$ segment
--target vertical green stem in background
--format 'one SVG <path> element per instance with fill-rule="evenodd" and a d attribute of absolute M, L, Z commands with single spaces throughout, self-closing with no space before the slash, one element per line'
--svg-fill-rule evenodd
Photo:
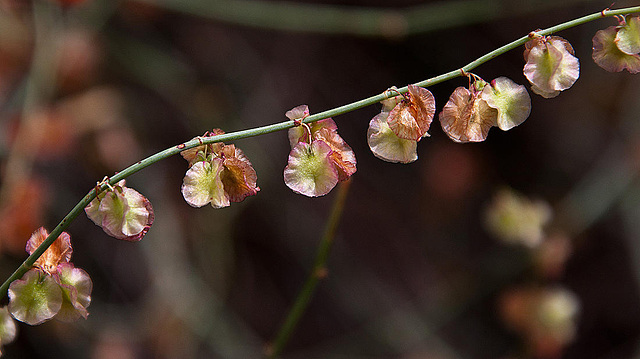
<path fill-rule="evenodd" d="M 338 193 L 333 205 L 330 216 L 326 224 L 323 236 L 318 248 L 314 265 L 307 279 L 299 293 L 292 307 L 283 324 L 280 328 L 273 342 L 267 350 L 266 355 L 269 358 L 277 358 L 283 349 L 305 311 L 315 291 L 320 280 L 325 278 L 327 274 L 326 264 L 331 247 L 333 243 L 338 225 L 340 221 L 351 181 L 350 180 L 339 184 Z"/>

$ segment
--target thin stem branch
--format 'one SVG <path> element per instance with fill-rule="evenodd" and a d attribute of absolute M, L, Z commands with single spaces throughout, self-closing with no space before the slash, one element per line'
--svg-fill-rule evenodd
<path fill-rule="evenodd" d="M 340 221 L 351 181 L 340 182 L 338 193 L 333 205 L 330 216 L 327 222 L 323 236 L 317 250 L 314 265 L 307 279 L 299 293 L 292 307 L 283 324 L 280 328 L 272 344 L 267 350 L 266 356 L 269 358 L 277 358 L 283 349 L 305 311 L 315 291 L 320 280 L 325 278 L 327 274 L 326 264 L 331 247 L 333 243 L 338 225 Z"/>
<path fill-rule="evenodd" d="M 294 121 L 285 121 L 269 125 L 210 137 L 199 137 L 164 150 L 142 160 L 132 165 L 111 177 L 109 183 L 113 184 L 161 160 L 177 154 L 184 150 L 196 147 L 200 145 L 218 142 L 227 142 L 245 138 L 257 136 L 287 129 L 295 125 Z M 95 187 L 72 209 L 54 229 L 47 238 L 18 268 L 0 287 L 0 298 L 4 297 L 11 282 L 21 277 L 56 239 L 97 195 Z M 486 54 L 459 69 L 416 83 L 419 86 L 426 87 L 459 77 L 486 62 L 504 53 L 520 46 L 529 40 L 529 35 L 520 38 Z M 640 12 L 640 6 L 611 10 L 605 10 L 535 32 L 540 35 L 547 35 L 592 21 L 601 18 Z M 386 92 L 306 117 L 302 122 L 308 123 L 343 114 L 377 103 L 393 95 Z M 396 90 L 401 93 L 406 93 L 408 90 L 406 86 Z M 105 183 L 99 190 L 105 190 L 107 186 Z"/>

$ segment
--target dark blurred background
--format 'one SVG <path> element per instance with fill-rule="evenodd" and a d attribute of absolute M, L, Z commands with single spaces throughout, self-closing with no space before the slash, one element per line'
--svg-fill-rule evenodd
<path fill-rule="evenodd" d="M 428 137 L 418 144 L 418 161 L 408 165 L 386 163 L 372 156 L 366 141 L 368 122 L 382 107 L 372 106 L 334 118 L 342 136 L 356 153 L 358 163 L 328 263 L 328 272 L 282 355 L 283 359 L 348 358 L 458 359 L 465 358 L 635 358 L 640 331 L 640 184 L 637 173 L 640 156 L 640 82 L 635 74 L 605 72 L 591 61 L 591 39 L 597 30 L 617 24 L 609 17 L 558 34 L 571 42 L 581 63 L 581 76 L 574 86 L 551 100 L 532 95 L 532 110 L 527 122 L 505 133 L 494 127 L 484 143 L 462 145 L 450 141 L 435 118 Z M 97 181 L 147 156 L 218 127 L 228 132 L 284 121 L 286 110 L 307 103 L 313 114 L 459 68 L 483 54 L 538 29 L 596 12 L 611 4 L 603 1 L 457 1 L 379 0 L 278 2 L 233 0 L 53 1 L 1 0 L 0 5 L 0 154 L 2 161 L 0 240 L 0 275 L 6 279 L 26 257 L 24 246 L 31 233 L 42 225 L 51 230 Z M 133 175 L 126 182 L 151 200 L 157 220 L 141 243 L 116 241 L 82 215 L 68 228 L 74 247 L 74 264 L 90 273 L 94 284 L 89 319 L 69 324 L 52 321 L 33 328 L 20 322 L 18 340 L 2 348 L 6 358 L 258 358 L 277 332 L 311 268 L 337 189 L 323 198 L 306 198 L 286 188 L 282 175 L 290 148 L 285 131 L 237 141 L 258 172 L 259 194 L 223 209 L 189 207 L 179 191 L 188 164 L 177 155 Z M 486 229 L 484 217 L 499 189 L 510 188 L 528 199 L 547 202 L 554 212 L 542 244 L 505 243 Z M 518 48 L 473 70 L 487 81 L 502 75 L 524 85 L 522 50 Z M 455 87 L 468 85 L 467 79 L 459 78 L 432 87 L 438 113 Z M 546 321 L 539 302 L 550 293 L 563 293 Z M 615 7 L 639 5 L 633 1 L 617 1 Z"/>

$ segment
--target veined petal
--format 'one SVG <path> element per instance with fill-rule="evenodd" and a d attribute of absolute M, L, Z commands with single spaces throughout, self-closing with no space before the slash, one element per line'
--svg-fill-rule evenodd
<path fill-rule="evenodd" d="M 37 269 L 30 269 L 22 278 L 11 283 L 8 291 L 9 301 L 9 310 L 15 319 L 31 325 L 38 325 L 56 315 L 60 309 L 62 304 L 62 293 L 59 286 L 52 277 Z"/>
<path fill-rule="evenodd" d="M 573 49 L 569 43 L 564 39 L 555 36 L 551 36 L 532 42 L 532 45 L 525 51 L 527 62 L 524 67 L 523 72 L 532 85 L 536 87 L 533 91 L 546 97 L 553 97 L 561 91 L 565 90 L 572 86 L 579 77 L 579 61 L 573 54 Z"/>
<path fill-rule="evenodd" d="M 370 122 L 367 134 L 368 144 L 373 154 L 377 157 L 388 162 L 401 163 L 409 163 L 417 160 L 417 141 L 404 139 L 397 136 L 389 127 L 387 123 L 388 112 L 382 112 L 373 118 Z"/>
<path fill-rule="evenodd" d="M 330 157 L 337 169 L 339 178 L 339 181 L 345 181 L 356 172 L 356 158 L 354 153 L 350 146 L 349 146 L 335 130 L 331 130 L 328 128 L 323 128 L 316 132 L 314 138 L 321 140 L 330 146 L 332 152 Z"/>
<path fill-rule="evenodd" d="M 66 322 L 73 321 L 81 317 L 86 319 L 89 313 L 87 309 L 91 301 L 92 282 L 88 274 L 83 270 L 75 267 L 70 263 L 59 265 L 57 278 L 61 287 L 63 300 L 60 310 L 54 318 Z"/>
<path fill-rule="evenodd" d="M 239 202 L 249 196 L 256 195 L 260 189 L 257 185 L 257 175 L 250 162 L 241 150 L 233 145 L 226 145 L 222 151 L 224 158 L 224 168 L 221 173 L 221 180 L 225 191 L 228 197 L 231 202 Z"/>
<path fill-rule="evenodd" d="M 610 72 L 618 72 L 626 70 L 633 74 L 640 73 L 640 54 L 629 55 L 621 51 L 616 45 L 615 41 L 617 29 L 614 25 L 603 30 L 599 30 L 592 39 L 593 43 L 593 47 L 592 58 L 597 65 Z"/>
<path fill-rule="evenodd" d="M 327 194 L 338 183 L 338 174 L 336 169 L 330 156 L 332 152 L 330 146 L 322 140 L 315 140 L 310 144 L 300 142 L 292 150 L 289 155 L 288 164 L 284 171 L 284 176 L 285 184 L 295 192 L 301 194 L 311 197 L 321 196 Z"/>
<path fill-rule="evenodd" d="M 439 116 L 442 128 L 449 137 L 456 142 L 480 142 L 485 140 L 491 127 L 497 125 L 497 119 L 498 111 L 488 105 L 486 101 L 473 94 L 467 89 L 463 87 L 458 87 L 454 91 Z"/>
<path fill-rule="evenodd" d="M 194 207 L 201 207 L 209 203 L 215 208 L 219 208 L 229 206 L 229 199 L 225 193 L 222 181 L 221 182 L 220 173 L 223 169 L 223 160 L 219 158 L 215 158 L 209 162 L 197 162 L 188 170 L 183 180 L 182 191 L 183 196 L 188 204 Z"/>
<path fill-rule="evenodd" d="M 628 15 L 625 20 L 625 25 L 619 28 L 614 41 L 620 51 L 628 55 L 634 55 L 640 53 L 640 17 Z"/>
<path fill-rule="evenodd" d="M 387 122 L 392 131 L 400 138 L 418 141 L 424 136 L 428 136 L 427 132 L 429 128 L 435 113 L 435 100 L 431 92 L 424 88 L 413 85 L 409 85 L 407 98 L 403 100 L 390 111 Z"/>
<path fill-rule="evenodd" d="M 69 234 L 63 231 L 53 243 L 33 265 L 50 274 L 54 272 L 56 267 L 61 263 L 69 262 L 73 252 L 71 241 Z M 41 227 L 35 231 L 27 242 L 26 251 L 31 254 L 42 244 L 49 234 L 45 228 Z"/>
<path fill-rule="evenodd" d="M 490 107 L 497 109 L 498 113 L 497 124 L 500 129 L 506 131 L 524 122 L 529 116 L 531 109 L 531 100 L 525 86 L 517 84 L 511 80 L 505 77 L 500 77 L 493 80 L 490 86 L 485 86 L 481 94 L 482 99 L 485 100 Z"/>

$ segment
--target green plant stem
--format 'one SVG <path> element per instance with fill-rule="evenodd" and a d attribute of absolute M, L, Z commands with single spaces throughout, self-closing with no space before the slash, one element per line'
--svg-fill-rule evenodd
<path fill-rule="evenodd" d="M 113 184 L 161 160 L 177 154 L 184 150 L 204 144 L 219 142 L 229 142 L 239 139 L 262 135 L 291 128 L 295 125 L 294 121 L 285 121 L 280 123 L 209 137 L 200 137 L 166 149 L 136 163 L 111 177 L 109 183 Z M 0 298 L 5 296 L 11 282 L 21 277 L 56 239 L 97 195 L 95 187 L 72 209 L 54 229 L 47 238 L 16 270 L 0 287 Z M 416 83 L 416 85 L 426 87 L 459 77 L 486 62 L 525 43 L 531 38 L 527 35 L 482 56 L 459 69 Z M 350 112 L 379 102 L 397 94 L 386 92 L 329 110 L 306 117 L 303 122 L 308 123 Z M 613 10 L 605 10 L 535 32 L 540 35 L 547 35 L 605 17 L 640 12 L 640 6 Z M 397 89 L 398 93 L 407 93 L 407 86 Z M 104 184 L 99 190 L 105 190 L 108 185 Z"/>
<path fill-rule="evenodd" d="M 269 358 L 277 358 L 283 349 L 305 311 L 315 291 L 320 280 L 325 278 L 327 274 L 326 264 L 330 250 L 334 240 L 337 228 L 341 218 L 345 202 L 350 186 L 350 181 L 339 183 L 339 190 L 332 207 L 331 213 L 325 227 L 324 233 L 317 250 L 314 265 L 307 279 L 299 293 L 292 307 L 283 324 L 280 328 L 273 342 L 266 350 L 266 356 Z"/>

